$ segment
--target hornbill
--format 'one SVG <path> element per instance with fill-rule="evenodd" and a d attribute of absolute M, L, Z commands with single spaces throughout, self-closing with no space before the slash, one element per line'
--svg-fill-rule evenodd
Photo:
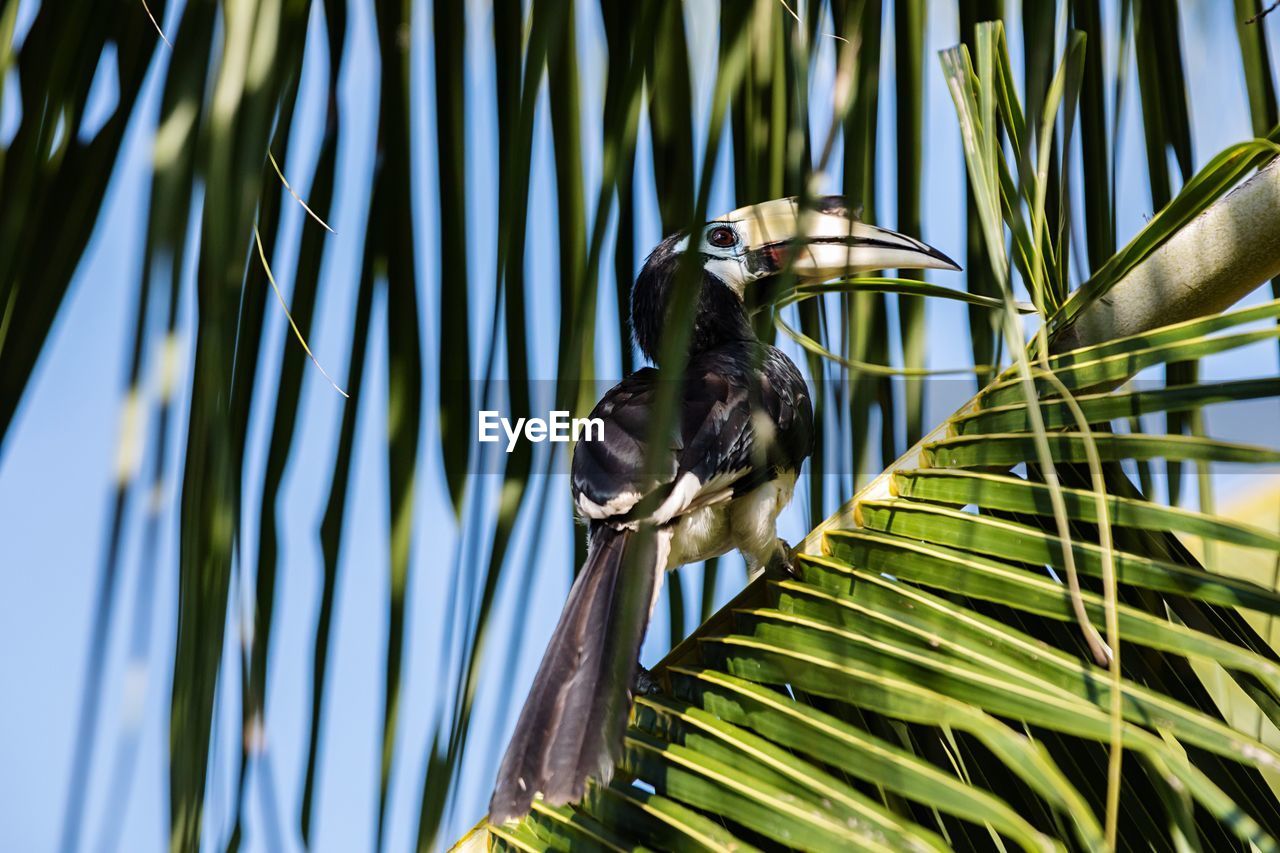
<path fill-rule="evenodd" d="M 636 343 L 647 358 L 656 363 L 673 293 L 681 276 L 681 256 L 696 250 L 698 293 L 675 423 L 669 441 L 655 454 L 650 431 L 660 374 L 652 367 L 636 371 L 606 393 L 591 414 L 605 425 L 602 439 L 577 443 L 572 462 L 572 491 L 576 510 L 588 526 L 589 550 L 537 672 L 500 767 L 488 817 L 495 824 L 527 814 L 536 793 L 555 806 L 582 798 L 588 778 L 607 783 L 620 756 L 633 691 L 653 689 L 637 659 L 664 571 L 739 549 L 753 573 L 771 564 L 786 567 L 788 548 L 776 535 L 775 519 L 790 499 L 801 463 L 812 453 L 814 423 L 809 391 L 798 369 L 782 351 L 756 338 L 743 297 L 748 286 L 790 270 L 797 281 L 820 281 L 857 271 L 914 268 L 960 269 L 949 258 L 918 240 L 864 223 L 837 197 L 826 197 L 802 208 L 795 199 L 780 199 L 740 209 L 707 224 L 693 235 L 678 233 L 662 241 L 647 259 L 631 291 L 631 323 Z"/>

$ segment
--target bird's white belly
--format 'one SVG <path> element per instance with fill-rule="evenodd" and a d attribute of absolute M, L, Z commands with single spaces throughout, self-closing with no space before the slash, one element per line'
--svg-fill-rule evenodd
<path fill-rule="evenodd" d="M 687 564 L 722 555 L 735 548 L 742 550 L 753 570 L 761 567 L 773 553 L 776 536 L 776 518 L 792 497 L 796 476 L 796 472 L 780 472 L 778 477 L 737 498 L 710 504 L 683 513 L 671 526 L 670 548 L 665 566 L 669 570 Z"/>
<path fill-rule="evenodd" d="M 733 548 L 729 524 L 730 502 L 723 502 L 698 508 L 682 514 L 671 526 L 672 532 L 671 545 L 666 566 L 668 570 L 724 554 Z"/>

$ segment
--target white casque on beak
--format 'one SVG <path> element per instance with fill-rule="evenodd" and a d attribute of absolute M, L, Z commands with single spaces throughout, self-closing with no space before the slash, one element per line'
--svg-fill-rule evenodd
<path fill-rule="evenodd" d="M 715 221 L 732 227 L 739 235 L 748 273 L 755 279 L 790 269 L 800 280 L 823 281 L 854 273 L 885 269 L 928 269 L 961 270 L 957 264 L 939 251 L 918 240 L 891 230 L 864 223 L 849 213 L 842 200 L 831 197 L 817 199 L 815 208 L 801 208 L 795 198 L 777 199 L 738 209 Z"/>

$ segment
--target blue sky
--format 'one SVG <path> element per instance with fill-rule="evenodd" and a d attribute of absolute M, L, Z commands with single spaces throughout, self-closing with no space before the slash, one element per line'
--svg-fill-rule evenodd
<path fill-rule="evenodd" d="M 102 217 L 0 456 L 0 686 L 0 849 L 45 851 L 56 846 L 118 442 L 120 405 L 145 226 L 151 142 L 166 50 L 148 78 Z M 376 804 L 386 595 L 385 466 L 380 447 L 384 424 L 379 404 L 362 410 L 340 581 L 314 847 L 342 851 L 369 849 Z M 415 190 L 427 383 L 398 759 L 393 780 L 389 849 L 410 847 L 420 793 L 422 763 L 442 678 L 437 653 L 459 543 L 442 477 L 433 400 L 440 278 L 431 249 L 436 233 L 429 4 L 419 2 L 414 21 Z M 176 483 L 164 492 L 163 560 L 155 568 L 149 656 L 142 667 L 128 664 L 128 637 L 138 619 L 139 523 L 129 526 L 84 837 L 94 849 L 161 850 L 167 845 L 167 716 L 176 591 Z M 272 790 L 281 807 L 283 844 L 293 850 L 310 686 L 310 643 L 319 590 L 318 528 L 343 401 L 314 370 L 309 372 L 280 511 L 282 547 L 267 728 Z M 344 377 L 376 118 L 377 58 L 368 3 L 353 3 L 341 97 L 343 117 L 339 178 L 312 349 L 331 376 Z M 476 748 L 464 768 L 462 799 L 444 835 L 454 837 L 482 814 L 497 757 L 568 587 L 572 544 L 566 478 L 555 474 L 545 486 L 560 504 L 533 551 L 527 518 L 518 531 L 513 558 L 538 561 L 531 599 L 504 588 L 496 617 L 500 625 L 522 606 L 529 614 L 516 682 L 505 686 L 492 666 L 478 708 Z M 469 8 L 468 127 L 474 364 L 491 322 L 496 180 L 488 6 L 471 1 Z M 1185 10 L 1183 28 L 1197 165 L 1250 132 L 1230 4 L 1214 2 Z M 954 114 L 934 56 L 958 39 L 954 3 L 931 2 L 927 61 L 925 239 L 960 260 L 964 254 L 962 171 Z M 553 378 L 558 293 L 553 164 L 544 102 L 535 147 L 529 241 L 531 376 Z M 579 17 L 587 188 L 598 179 L 604 47 L 596 3 L 582 2 Z M 294 146 L 282 164 L 303 197 L 320 140 L 325 60 L 310 43 L 304 68 Z M 222 701 L 215 740 L 205 832 L 215 843 L 226 835 L 239 730 L 238 704 Z M 1119 211 L 1122 240 L 1135 233 L 1150 211 L 1134 97 L 1123 121 Z M 933 304 L 930 310 L 929 365 L 949 366 L 969 359 L 965 314 L 950 304 Z M 714 6 L 686 6 L 700 104 L 707 105 L 716 44 Z M 140 750 L 126 810 L 109 810 L 107 791 L 115 746 L 140 719 Z M 643 191 L 637 245 L 650 246 L 660 238 L 647 147 L 642 141 L 637 176 Z M 251 779 L 248 849 L 272 849 L 260 775 Z M 276 376 L 287 325 L 272 301 L 262 377 Z M 248 483 L 261 479 L 270 411 L 254 411 Z M 385 339 L 378 333 L 369 352 L 366 392 L 380 395 L 385 387 Z M 882 98 L 882 181 L 892 177 L 892 97 Z M 251 484 L 245 497 L 244 562 L 251 566 L 259 495 Z M 730 153 L 723 148 L 712 210 L 731 209 Z M 189 376 L 193 314 L 188 286 L 179 345 L 181 376 Z M 832 49 L 826 47 L 812 86 L 815 106 L 829 99 Z M 615 353 L 613 301 L 601 302 L 599 353 Z M 295 250 L 305 217 L 289 203 L 281 258 Z M 1217 376 L 1244 370 L 1250 358 L 1276 359 L 1274 347 L 1211 366 Z M 644 658 L 659 657 L 668 631 L 661 607 Z M 805 532 L 798 504 L 784 517 L 782 535 L 794 541 Z M 735 557 L 722 573 L 721 600 L 742 581 Z M 483 500 L 492 500 L 497 477 L 476 477 Z M 6 97 L 0 139 L 13 131 L 12 99 Z M 105 83 L 94 98 L 100 112 L 110 108 L 114 94 Z M 600 376 L 617 377 L 619 366 L 606 354 L 597 366 Z M 935 400 L 930 420 L 946 415 L 958 400 Z M 680 576 L 692 601 L 700 587 L 688 569 Z M 22 0 L 19 33 L 23 31 L 37 0 Z M 609 294 L 612 258 L 604 257 L 601 288 Z M 284 263 L 275 270 L 286 295 L 292 283 Z M 825 133 L 827 117 L 815 107 L 814 131 Z M 171 33 L 181 4 L 174 5 L 163 25 Z M 936 282 L 960 287 L 959 276 L 935 275 Z M 880 220 L 895 222 L 887 193 Z M 1267 22 L 1274 53 L 1279 23 Z M 498 634 L 492 647 L 504 650 L 511 638 Z M 119 838 L 99 838 L 110 825 Z"/>

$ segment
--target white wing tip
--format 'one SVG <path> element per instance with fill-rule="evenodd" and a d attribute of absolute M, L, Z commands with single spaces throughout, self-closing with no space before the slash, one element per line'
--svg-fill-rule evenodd
<path fill-rule="evenodd" d="M 617 494 L 601 505 L 591 500 L 583 493 L 579 493 L 577 501 L 577 507 L 580 514 L 587 519 L 602 520 L 626 514 L 639 502 L 641 495 L 633 490 Z"/>

